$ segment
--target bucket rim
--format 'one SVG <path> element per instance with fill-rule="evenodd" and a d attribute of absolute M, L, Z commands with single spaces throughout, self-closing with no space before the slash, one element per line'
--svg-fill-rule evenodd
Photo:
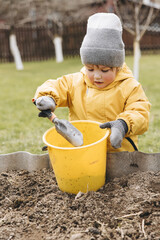
<path fill-rule="evenodd" d="M 95 142 L 84 146 L 74 147 L 60 147 L 52 145 L 47 142 L 45 138 L 47 134 L 51 129 L 55 128 L 56 127 L 52 127 L 50 128 L 43 134 L 43 138 L 42 138 L 44 143 L 48 146 L 55 149 L 72 150 L 76 150 L 77 148 L 77 150 L 85 148 L 91 147 L 101 142 L 108 137 L 109 133 L 109 130 L 106 129 L 106 132 L 104 136 L 99 140 Z M 98 124 L 98 125 L 102 123 L 96 121 L 90 120 L 73 120 L 75 121 L 70 121 L 71 123 L 82 122 L 86 122 Z"/>

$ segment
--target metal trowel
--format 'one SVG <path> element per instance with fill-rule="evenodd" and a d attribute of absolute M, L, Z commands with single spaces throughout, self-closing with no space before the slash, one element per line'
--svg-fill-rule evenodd
<path fill-rule="evenodd" d="M 58 119 L 56 115 L 50 110 L 44 110 L 39 113 L 39 117 L 47 117 L 51 122 L 55 124 L 56 131 L 61 135 L 74 146 L 77 147 L 83 145 L 83 136 L 81 132 L 68 121 L 64 119 Z"/>

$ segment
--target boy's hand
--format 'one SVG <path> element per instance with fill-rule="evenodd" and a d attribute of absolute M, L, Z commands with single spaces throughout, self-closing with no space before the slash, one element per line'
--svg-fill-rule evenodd
<path fill-rule="evenodd" d="M 54 112 L 56 105 L 54 100 L 50 97 L 46 96 L 41 96 L 43 97 L 38 97 L 40 98 L 36 99 L 35 103 L 38 109 L 41 111 L 50 109 L 53 113 Z"/>
<path fill-rule="evenodd" d="M 116 148 L 116 149 L 121 147 L 121 144 L 124 137 L 128 130 L 128 127 L 125 121 L 121 119 L 119 119 L 119 120 L 107 122 L 102 124 L 100 124 L 100 128 L 110 128 L 111 130 L 110 140 L 112 147 Z"/>

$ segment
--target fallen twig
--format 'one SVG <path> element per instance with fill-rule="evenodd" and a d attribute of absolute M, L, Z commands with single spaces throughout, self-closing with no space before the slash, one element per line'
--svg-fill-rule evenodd
<path fill-rule="evenodd" d="M 115 219 L 129 218 L 130 217 L 139 215 L 143 212 L 141 210 L 140 212 L 126 215 L 119 217 L 115 217 Z"/>
<path fill-rule="evenodd" d="M 80 197 L 84 195 L 84 193 L 80 191 L 79 191 L 75 197 L 75 200 L 80 198 Z"/>
<path fill-rule="evenodd" d="M 4 198 L 9 202 L 12 203 L 14 202 L 7 197 Z"/>
<path fill-rule="evenodd" d="M 122 228 L 121 229 L 119 226 L 117 230 L 121 233 L 121 238 L 124 239 L 124 232 Z"/>
<path fill-rule="evenodd" d="M 144 238 L 147 239 L 147 236 L 144 229 L 144 220 L 145 222 L 144 218 L 142 221 L 142 231 L 144 235 Z"/>
<path fill-rule="evenodd" d="M 122 240 L 124 237 L 124 233 L 122 228 L 120 228 Z"/>

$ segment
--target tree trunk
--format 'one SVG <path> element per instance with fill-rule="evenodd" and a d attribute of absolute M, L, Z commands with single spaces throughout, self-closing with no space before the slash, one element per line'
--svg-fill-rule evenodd
<path fill-rule="evenodd" d="M 14 59 L 14 61 L 16 65 L 16 69 L 18 70 L 22 70 L 24 69 L 23 64 L 21 58 L 20 52 L 17 45 L 16 36 L 15 34 L 11 34 L 9 38 L 10 48 L 12 54 Z"/>
<path fill-rule="evenodd" d="M 133 72 L 134 76 L 137 81 L 139 80 L 139 61 L 141 56 L 140 45 L 139 41 L 135 40 L 134 41 L 133 45 L 134 51 L 134 61 Z"/>
<path fill-rule="evenodd" d="M 58 63 L 63 62 L 63 57 L 62 42 L 62 38 L 60 36 L 56 36 L 53 40 L 54 46 L 55 46 L 55 50 L 56 60 Z"/>

